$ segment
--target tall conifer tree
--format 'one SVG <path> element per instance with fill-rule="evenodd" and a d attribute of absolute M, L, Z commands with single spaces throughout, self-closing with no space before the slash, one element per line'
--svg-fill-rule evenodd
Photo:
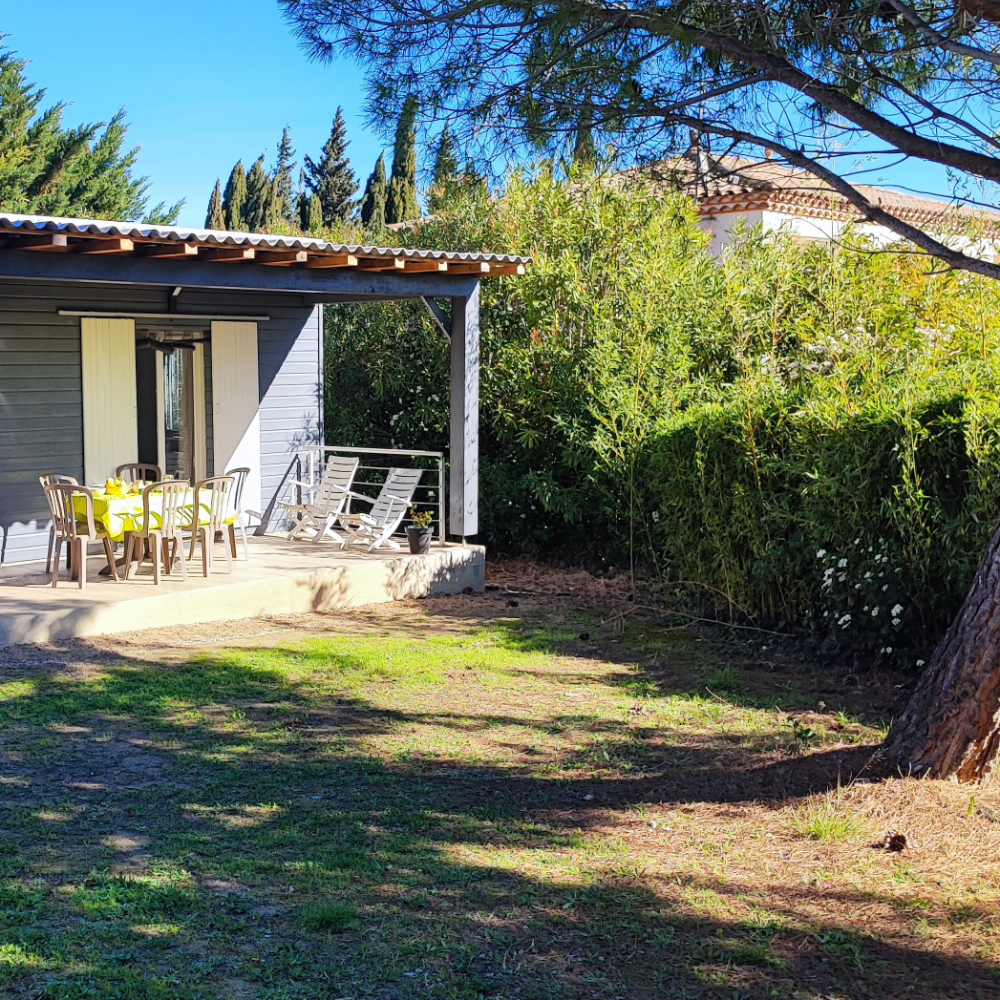
<path fill-rule="evenodd" d="M 369 176 L 360 206 L 360 218 L 363 225 L 373 230 L 378 230 L 384 228 L 386 219 L 387 180 L 385 166 L 384 154 L 381 154 L 371 175 Z"/>
<path fill-rule="evenodd" d="M 247 191 L 245 215 L 247 227 L 250 232 L 261 232 L 269 229 L 270 214 L 273 202 L 274 192 L 273 182 L 264 166 L 266 155 L 262 153 L 254 163 L 247 176 L 246 187 Z"/>
<path fill-rule="evenodd" d="M 68 128 L 63 125 L 64 103 L 42 110 L 45 91 L 26 80 L 24 73 L 27 61 L 0 47 L 0 209 L 10 212 L 76 217 L 147 221 L 157 224 L 174 223 L 182 203 L 169 207 L 162 204 L 148 209 L 147 178 L 133 176 L 138 151 L 122 149 L 128 128 L 122 111 L 106 122 Z"/>
<path fill-rule="evenodd" d="M 406 98 L 397 127 L 395 137 L 392 171 L 389 183 L 386 205 L 386 222 L 390 224 L 419 218 L 420 213 L 417 190 L 416 122 L 419 101 L 413 94 Z"/>
<path fill-rule="evenodd" d="M 236 231 L 247 231 L 246 213 L 247 191 L 247 178 L 241 159 L 234 167 L 227 182 L 223 196 L 223 204 L 225 220 L 225 229 Z"/>
<path fill-rule="evenodd" d="M 292 178 L 295 165 L 293 158 L 295 154 L 290 138 L 290 128 L 286 125 L 283 130 L 282 137 L 278 145 L 274 179 L 274 192 L 271 217 L 287 221 L 294 221 L 296 213 L 296 200 L 294 195 Z"/>
<path fill-rule="evenodd" d="M 341 107 L 337 107 L 329 139 L 323 146 L 321 158 L 318 163 L 306 156 L 304 162 L 307 189 L 319 198 L 322 207 L 323 223 L 328 225 L 347 220 L 355 209 L 353 199 L 358 187 L 356 178 L 346 154 L 349 143 L 346 137 L 346 125 Z"/>
<path fill-rule="evenodd" d="M 446 122 L 441 134 L 435 153 L 432 182 L 428 199 L 429 208 L 433 211 L 438 210 L 446 201 L 450 190 L 458 178 L 459 166 L 456 146 Z"/>
<path fill-rule="evenodd" d="M 209 203 L 206 216 L 205 228 L 215 230 L 224 230 L 226 226 L 222 194 L 221 182 L 218 178 L 216 184 L 213 190 Z"/>
<path fill-rule="evenodd" d="M 318 196 L 307 191 L 301 191 L 298 197 L 297 220 L 301 229 L 308 234 L 318 233 L 323 228 L 322 206 Z"/>

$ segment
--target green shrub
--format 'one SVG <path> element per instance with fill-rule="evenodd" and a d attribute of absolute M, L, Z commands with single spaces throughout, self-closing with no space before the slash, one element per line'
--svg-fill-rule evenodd
<path fill-rule="evenodd" d="M 526 552 L 581 563 L 634 567 L 653 582 L 684 587 L 715 614 L 815 631 L 837 646 L 874 657 L 904 655 L 913 663 L 939 636 L 965 594 L 996 513 L 1000 490 L 999 284 L 962 273 L 943 273 L 923 256 L 796 245 L 790 238 L 744 231 L 720 261 L 710 260 L 691 205 L 637 181 L 626 188 L 584 173 L 560 181 L 548 167 L 529 177 L 514 176 L 498 197 L 477 189 L 406 238 L 422 246 L 529 254 L 535 260 L 526 275 L 482 284 L 481 536 L 494 552 Z M 330 444 L 446 448 L 448 435 L 448 345 L 420 305 L 382 304 L 327 309 L 327 438 Z"/>

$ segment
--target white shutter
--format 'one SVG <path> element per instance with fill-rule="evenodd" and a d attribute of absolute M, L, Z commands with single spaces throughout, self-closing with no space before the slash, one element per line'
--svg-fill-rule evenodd
<path fill-rule="evenodd" d="M 213 321 L 211 334 L 212 368 L 214 473 L 221 476 L 227 469 L 247 466 L 251 471 L 244 486 L 242 507 L 246 510 L 261 511 L 261 435 L 260 431 L 257 324 L 250 322 Z"/>
<path fill-rule="evenodd" d="M 122 464 L 138 461 L 135 347 L 135 323 L 130 319 L 81 318 L 81 337 L 84 458 L 85 482 L 90 485 L 102 484 Z"/>

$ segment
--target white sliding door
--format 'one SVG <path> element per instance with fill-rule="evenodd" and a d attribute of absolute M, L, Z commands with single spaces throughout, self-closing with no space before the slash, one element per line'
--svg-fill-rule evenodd
<path fill-rule="evenodd" d="M 135 325 L 132 319 L 85 318 L 81 320 L 83 424 L 85 482 L 90 485 L 101 483 L 114 473 L 119 465 L 137 461 L 138 450 L 135 345 Z"/>
<path fill-rule="evenodd" d="M 244 488 L 242 504 L 244 509 L 261 511 L 261 433 L 260 429 L 257 324 L 249 322 L 213 321 L 211 330 L 214 475 L 222 475 L 226 470 L 238 467 L 248 467 L 250 472 Z"/>

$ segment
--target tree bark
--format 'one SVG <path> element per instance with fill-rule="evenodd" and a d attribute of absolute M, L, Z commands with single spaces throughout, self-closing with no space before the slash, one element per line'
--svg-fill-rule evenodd
<path fill-rule="evenodd" d="M 1000 527 L 998 523 L 962 608 L 941 641 L 919 681 L 904 712 L 893 725 L 883 748 L 887 761 L 903 773 L 936 778 L 954 777 L 961 782 L 979 782 L 990 774 L 1000 741 Z"/>

